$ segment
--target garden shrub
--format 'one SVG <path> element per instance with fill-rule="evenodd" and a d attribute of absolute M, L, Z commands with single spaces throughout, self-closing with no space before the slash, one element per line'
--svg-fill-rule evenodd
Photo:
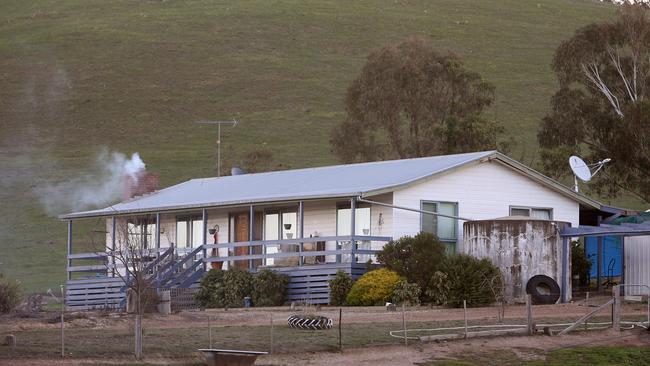
<path fill-rule="evenodd" d="M 413 237 L 409 236 L 403 237 L 397 240 L 391 241 L 384 246 L 382 250 L 377 256 L 379 262 L 389 269 L 396 272 L 410 283 L 416 283 L 422 289 L 428 289 L 431 278 L 438 269 L 441 262 L 445 258 L 446 248 L 433 234 L 422 232 Z M 425 301 L 430 300 L 424 292 L 420 298 Z"/>
<path fill-rule="evenodd" d="M 8 313 L 15 309 L 23 300 L 23 290 L 22 286 L 19 281 L 10 279 L 5 277 L 1 272 L 0 274 L 0 314 L 4 313 Z"/>
<path fill-rule="evenodd" d="M 243 305 L 244 298 L 251 295 L 253 279 L 252 274 L 246 270 L 235 267 L 225 271 L 223 279 L 224 301 L 223 307 L 233 308 L 238 307 L 242 307 Z"/>
<path fill-rule="evenodd" d="M 459 307 L 463 306 L 463 300 L 467 300 L 467 307 L 485 306 L 494 303 L 501 288 L 501 272 L 488 258 L 479 259 L 465 254 L 455 254 L 445 258 L 440 265 L 440 274 L 436 273 L 432 276 L 431 285 L 427 290 L 431 297 L 438 300 L 437 302 L 451 307 Z"/>
<path fill-rule="evenodd" d="M 225 271 L 214 269 L 210 270 L 206 276 L 202 279 L 199 292 L 194 296 L 199 305 L 206 308 L 234 308 L 243 306 L 244 297 L 252 295 L 253 277 L 248 271 L 235 267 Z"/>
<path fill-rule="evenodd" d="M 346 299 L 347 305 L 358 306 L 383 305 L 385 302 L 390 301 L 396 284 L 400 280 L 400 276 L 395 272 L 385 268 L 380 269 L 368 272 L 355 281 Z"/>
<path fill-rule="evenodd" d="M 592 263 L 586 255 L 584 250 L 584 246 L 578 241 L 573 241 L 571 244 L 571 263 L 572 277 L 578 276 L 578 282 L 580 286 L 587 286 L 589 283 L 589 279 Z"/>
<path fill-rule="evenodd" d="M 334 278 L 329 280 L 330 296 L 330 305 L 340 306 L 345 304 L 346 298 L 352 287 L 353 283 L 351 276 L 343 270 L 338 270 Z"/>
<path fill-rule="evenodd" d="M 225 271 L 217 269 L 212 269 L 201 279 L 199 290 L 195 296 L 195 300 L 197 301 L 198 305 L 204 308 L 214 308 L 223 307 L 224 292 L 223 279 Z"/>
<path fill-rule="evenodd" d="M 428 298 L 436 305 L 442 305 L 446 304 L 448 299 L 449 293 L 449 285 L 448 278 L 447 274 L 439 271 L 436 271 L 432 277 L 431 281 L 429 283 L 429 288 L 426 290 Z"/>
<path fill-rule="evenodd" d="M 252 297 L 253 304 L 256 306 L 278 306 L 283 305 L 288 284 L 289 284 L 289 277 L 285 274 L 280 273 L 269 269 L 263 269 L 253 276 Z"/>
<path fill-rule="evenodd" d="M 393 303 L 400 304 L 404 303 L 412 305 L 417 305 L 420 303 L 421 289 L 418 284 L 413 283 L 409 283 L 405 280 L 399 280 L 396 284 L 393 290 Z"/>

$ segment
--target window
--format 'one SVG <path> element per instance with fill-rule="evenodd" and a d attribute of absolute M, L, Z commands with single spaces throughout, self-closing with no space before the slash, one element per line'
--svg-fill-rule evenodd
<path fill-rule="evenodd" d="M 548 208 L 538 208 L 530 207 L 514 206 L 510 206 L 510 216 L 520 216 L 531 217 L 536 219 L 547 220 L 552 220 L 552 209 Z"/>
<path fill-rule="evenodd" d="M 371 219 L 370 206 L 357 206 L 355 209 L 355 235 L 360 235 L 365 236 L 370 235 Z M 349 205 L 340 205 L 337 210 L 337 236 L 347 236 L 351 235 L 351 209 Z M 337 249 L 351 249 L 350 241 L 341 241 L 337 242 Z M 351 256 L 347 254 L 337 256 L 337 262 L 343 262 L 347 263 L 351 261 Z M 369 241 L 357 241 L 357 248 L 362 249 L 369 249 L 370 243 Z M 366 255 L 362 255 L 355 259 L 355 261 L 365 261 L 370 258 Z"/>
<path fill-rule="evenodd" d="M 370 235 L 371 220 L 370 207 L 355 207 L 355 235 Z M 344 236 L 351 235 L 351 209 L 348 207 L 340 207 L 337 211 L 337 236 Z"/>
<path fill-rule="evenodd" d="M 197 247 L 203 244 L 203 223 L 202 219 L 199 215 L 198 217 L 191 217 L 179 218 L 177 219 L 176 236 L 176 248 L 190 248 Z"/>
<path fill-rule="evenodd" d="M 136 246 L 144 248 L 151 248 L 155 246 L 155 240 L 156 226 L 155 219 L 147 218 L 140 218 L 138 219 L 129 219 L 127 222 L 127 238 L 129 246 Z"/>
<path fill-rule="evenodd" d="M 457 219 L 429 214 L 421 213 L 421 231 L 431 233 L 437 236 L 440 240 L 448 245 L 448 251 L 453 252 L 455 251 L 455 245 L 457 241 Z M 457 216 L 457 203 L 449 202 L 441 202 L 421 201 L 421 210 L 433 212 L 451 216 Z"/>
<path fill-rule="evenodd" d="M 275 210 L 264 213 L 264 240 L 294 239 L 298 237 L 297 222 L 297 212 L 293 209 Z M 299 249 L 297 245 L 289 244 L 283 244 L 281 245 L 266 245 L 266 253 L 271 254 L 289 252 L 297 252 Z M 265 266 L 281 265 L 297 265 L 297 258 L 285 257 L 287 258 L 266 258 Z"/>

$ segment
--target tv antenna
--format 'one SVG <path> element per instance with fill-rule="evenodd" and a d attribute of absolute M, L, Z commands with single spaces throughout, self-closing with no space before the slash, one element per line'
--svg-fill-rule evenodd
<path fill-rule="evenodd" d="M 238 121 L 234 119 L 230 121 L 222 121 L 204 120 L 196 121 L 196 123 L 201 124 L 205 124 L 218 125 L 217 151 L 217 176 L 220 177 L 221 165 L 220 157 L 221 135 L 221 125 L 231 125 L 234 127 L 237 125 Z"/>
<path fill-rule="evenodd" d="M 604 159 L 593 164 L 587 164 L 584 160 L 577 156 L 571 156 L 569 159 L 569 164 L 572 171 L 574 175 L 574 190 L 579 193 L 578 179 L 586 183 L 590 181 L 594 175 L 598 173 L 606 163 L 608 163 L 612 160 L 609 158 Z"/>

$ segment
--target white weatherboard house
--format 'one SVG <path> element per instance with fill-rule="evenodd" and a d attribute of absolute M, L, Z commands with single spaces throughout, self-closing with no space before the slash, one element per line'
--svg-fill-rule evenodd
<path fill-rule="evenodd" d="M 88 307 L 119 303 L 123 297 L 115 290 L 114 299 L 87 295 L 93 286 L 102 287 L 112 280 L 113 261 L 107 253 L 74 253 L 73 222 L 78 219 L 98 217 L 107 219 L 107 247 L 119 250 L 123 239 L 137 235 L 152 253 L 152 267 L 160 287 L 193 287 L 209 268 L 227 269 L 236 266 L 254 271 L 266 267 L 289 273 L 291 280 L 288 299 L 328 303 L 329 292 L 326 281 L 340 268 L 357 277 L 366 270 L 366 263 L 388 241 L 423 231 L 433 232 L 453 250 L 459 251 L 463 220 L 490 219 L 514 215 L 567 222 L 578 227 L 581 213 L 601 210 L 600 204 L 496 151 L 322 167 L 191 180 L 102 209 L 68 214 L 61 217 L 69 224 L 68 288 L 72 290 L 67 305 Z M 105 262 L 101 265 L 72 265 L 79 259 L 98 259 Z M 101 277 L 87 278 L 89 272 L 101 273 Z M 437 216 L 420 212 L 430 211 L 442 214 Z"/>

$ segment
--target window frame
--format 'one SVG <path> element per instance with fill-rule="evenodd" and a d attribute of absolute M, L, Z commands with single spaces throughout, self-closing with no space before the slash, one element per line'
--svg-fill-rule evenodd
<path fill-rule="evenodd" d="M 284 240 L 283 236 L 284 234 L 284 227 L 283 214 L 288 213 L 296 213 L 296 219 L 295 226 L 296 236 L 292 239 L 296 239 L 300 233 L 298 229 L 300 225 L 299 207 L 286 206 L 284 207 L 269 208 L 263 210 L 262 236 L 263 240 Z M 272 214 L 278 214 L 278 234 L 279 238 L 275 239 L 268 239 L 266 231 L 266 216 Z"/>
<path fill-rule="evenodd" d="M 344 209 L 351 209 L 351 204 L 348 200 L 348 202 L 338 202 L 336 205 L 336 215 L 335 228 L 336 236 L 340 236 L 339 229 L 339 210 Z M 355 206 L 355 211 L 360 208 L 369 208 L 369 218 L 370 222 L 369 229 L 369 234 L 366 236 L 372 236 L 372 205 L 368 203 L 362 202 L 357 202 Z M 351 231 L 350 236 L 365 236 L 367 235 L 352 233 Z M 357 228 L 356 221 L 356 215 L 355 218 L 355 232 Z"/>
<path fill-rule="evenodd" d="M 424 212 L 423 204 L 436 204 L 436 212 L 438 212 L 438 204 L 450 204 L 454 205 L 454 211 L 453 215 L 458 217 L 459 213 L 459 202 L 455 201 L 436 200 L 422 199 L 420 201 L 420 210 Z M 436 220 L 436 232 L 432 234 L 434 234 L 441 242 L 446 243 L 453 243 L 455 246 L 458 242 L 459 236 L 459 232 L 458 227 L 459 219 L 454 219 L 454 232 L 455 238 L 442 238 L 437 236 L 438 228 L 438 223 Z M 419 231 L 423 233 L 424 223 L 424 215 L 430 215 L 420 212 L 420 224 Z"/>
<path fill-rule="evenodd" d="M 528 206 L 523 205 L 510 205 L 509 207 L 508 214 L 509 216 L 513 216 L 512 214 L 512 210 L 515 209 L 524 210 L 528 210 L 529 214 L 527 217 L 534 219 L 535 218 L 531 216 L 532 210 L 545 210 L 549 212 L 549 221 L 555 220 L 554 219 L 554 209 L 551 207 Z"/>
<path fill-rule="evenodd" d="M 186 226 L 186 246 L 182 249 L 190 249 L 194 248 L 193 239 L 193 234 L 194 228 L 193 226 L 195 221 L 202 221 L 203 217 L 199 214 L 194 215 L 184 215 L 176 216 L 175 237 L 175 246 L 178 250 L 178 226 L 179 222 L 185 222 Z M 206 230 L 205 226 L 202 230 Z M 201 236 L 201 240 L 203 239 Z"/>
<path fill-rule="evenodd" d="M 156 217 L 147 216 L 145 217 L 131 217 L 126 219 L 126 233 L 127 245 L 130 245 L 129 241 L 130 241 L 132 236 L 138 236 L 138 239 L 145 249 L 155 248 L 156 244 L 156 231 L 159 230 Z M 130 224 L 137 228 L 138 232 L 131 233 L 129 229 Z"/>

